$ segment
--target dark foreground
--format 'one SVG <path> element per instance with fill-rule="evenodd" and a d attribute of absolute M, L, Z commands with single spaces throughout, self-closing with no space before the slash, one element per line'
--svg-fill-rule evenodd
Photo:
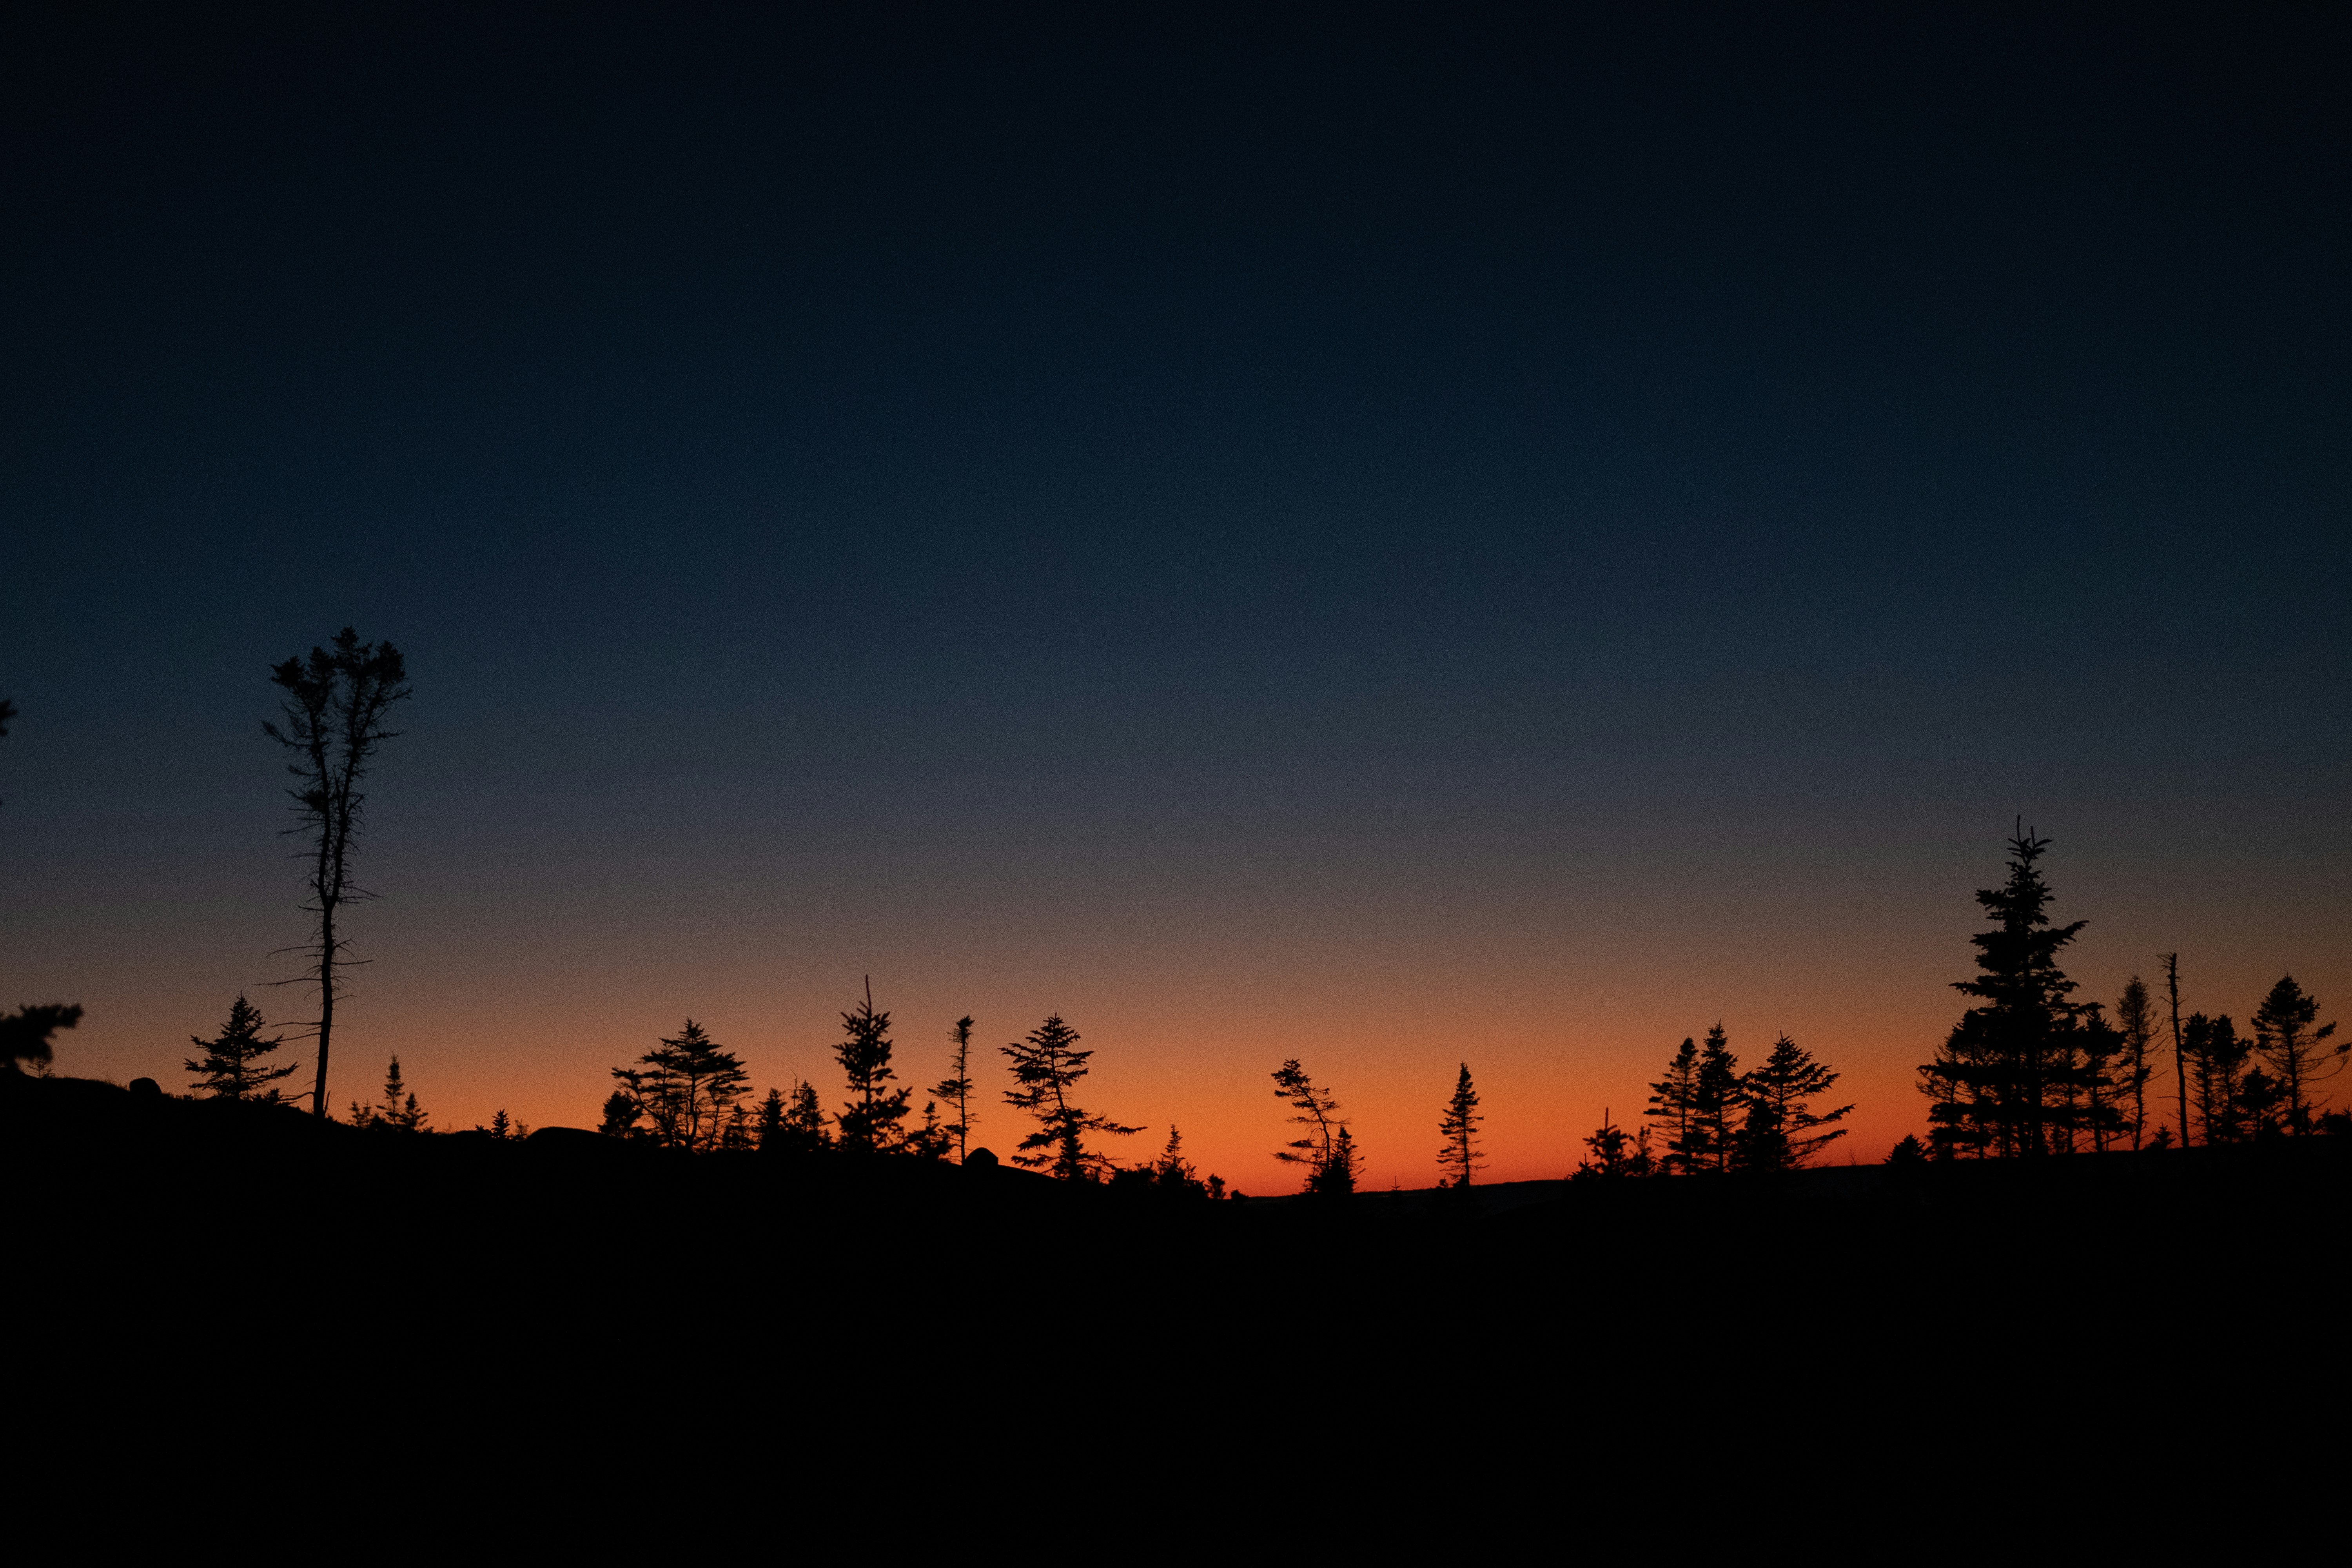
<path fill-rule="evenodd" d="M 1990 1422 L 2038 1444 L 2148 1421 L 2185 1431 L 2212 1410 L 2309 1398 L 2341 1410 L 2346 1234 L 2352 1158 L 2347 1141 L 2000 1165 L 1830 1168 L 1761 1181 L 1683 1179 L 1514 1187 L 1466 1204 L 1435 1194 L 1229 1205 L 1068 1187 L 1026 1173 L 880 1160 L 682 1157 L 558 1129 L 520 1142 L 362 1131 L 284 1111 L 142 1096 L 85 1080 L 0 1082 L 19 1311 L 35 1360 L 119 1399 L 126 1384 L 216 1412 L 268 1407 L 478 1409 L 492 1426 L 562 1409 L 585 1421 L 896 1431 L 919 1447 L 944 1432 L 1124 1444 L 1152 1439 L 1257 1455 L 1306 1446 L 1359 1460 L 1435 1442 L 1457 1456 L 1576 1450 L 1612 1441 L 1730 1445 L 1735 1451 L 1832 1437 L 1885 1447 Z"/>

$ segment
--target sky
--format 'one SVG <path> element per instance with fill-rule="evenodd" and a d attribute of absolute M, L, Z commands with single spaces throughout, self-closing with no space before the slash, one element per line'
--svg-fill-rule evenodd
<path fill-rule="evenodd" d="M 2246 1016 L 2282 973 L 2349 1014 L 2352 473 L 2350 16 L 2324 8 L 1233 7 L 838 6 L 350 6 L 321 14 L 81 5 L 16 12 L 0 58 L 0 692 L 21 710 L 0 751 L 0 1001 L 82 1003 L 57 1070 L 184 1086 L 180 1062 L 244 991 L 274 1020 L 312 1016 L 282 950 L 304 940 L 268 668 L 351 626 L 406 653 L 415 685 L 369 795 L 354 988 L 337 1016 L 332 1099 L 371 1098 L 393 1053 L 436 1124 L 593 1124 L 614 1068 L 696 1018 L 770 1084 L 842 1091 L 830 1047 L 868 975 L 918 1089 L 942 1078 L 956 1016 L 992 1048 L 1060 1013 L 1097 1048 L 1087 1102 L 1251 1192 L 1287 1188 L 1271 1069 L 1296 1056 L 1352 1115 L 1375 1186 L 1429 1184 L 1456 1065 L 1473 1068 L 1493 1181 L 1561 1175 L 1602 1116 L 1634 1117 L 1676 1043 L 1720 1020 L 1750 1062 L 1783 1030 L 1840 1070 L 1853 1132 L 1825 1158 L 1873 1160 L 1925 1120 L 1913 1075 L 1958 1015 L 1978 909 L 2020 816 L 2040 830 L 2084 994 L 2106 999 L 2178 950 L 2186 1006 Z M 1025 1129 L 992 1096 L 975 1136 L 1001 1152 Z"/>

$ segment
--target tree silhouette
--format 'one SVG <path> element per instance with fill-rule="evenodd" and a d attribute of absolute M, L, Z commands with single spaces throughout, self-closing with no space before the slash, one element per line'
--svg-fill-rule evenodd
<path fill-rule="evenodd" d="M 1613 1122 L 1611 1110 L 1605 1107 L 1602 1125 L 1583 1140 L 1587 1152 L 1570 1176 L 1571 1180 L 1651 1175 L 1656 1172 L 1656 1162 L 1651 1148 L 1653 1130 L 1645 1125 L 1634 1135 Z M 1688 1051 L 1693 1042 L 1685 1040 L 1685 1050 L 1696 1059 L 1696 1051 Z"/>
<path fill-rule="evenodd" d="M 2137 974 L 2132 975 L 2117 1002 L 2116 1026 L 2123 1039 L 2117 1059 L 2118 1083 L 2123 1093 L 2128 1097 L 2127 1123 L 2133 1149 L 2143 1147 L 2147 1115 L 2147 1088 L 2156 1071 L 2154 1007 L 2148 990 Z"/>
<path fill-rule="evenodd" d="M 2169 1030 L 2175 1051 L 2176 1083 L 2179 1142 L 2184 1148 L 2190 1145 L 2189 1103 L 2191 1081 L 2188 1049 L 2180 1011 L 2178 955 L 2177 952 L 2159 955 L 2164 965 L 2168 1005 Z"/>
<path fill-rule="evenodd" d="M 1080 1109 L 1070 1099 L 1071 1089 L 1087 1074 L 1092 1050 L 1076 1048 L 1080 1037 L 1055 1014 L 1022 1041 L 1000 1048 L 1010 1060 L 1017 1087 L 1004 1095 L 1007 1104 L 1037 1119 L 1039 1129 L 1021 1139 L 1014 1163 L 1029 1168 L 1048 1170 L 1063 1180 L 1091 1181 L 1113 1167 L 1108 1156 L 1086 1148 L 1085 1135 L 1095 1132 L 1123 1136 L 1142 1131 L 1140 1127 L 1120 1125 Z"/>
<path fill-rule="evenodd" d="M 1978 950 L 1978 978 L 1952 983 L 1955 988 L 1982 1004 L 1967 1011 L 1932 1062 L 1920 1068 L 1922 1089 L 1936 1101 L 1930 1119 L 1938 1143 L 2014 1157 L 2055 1152 L 2066 1141 L 2053 1134 L 2079 1123 L 2068 1111 L 2089 1084 L 2079 1063 L 2081 1007 L 2066 999 L 2076 987 L 2056 963 L 2059 952 L 2084 928 L 2085 921 L 2053 927 L 2045 911 L 2053 895 L 2036 863 L 2051 844 L 2021 824 L 2010 842 L 2009 877 L 2001 889 L 1979 889 L 1975 897 L 2000 924 L 1969 939 Z"/>
<path fill-rule="evenodd" d="M 667 1146 L 700 1152 L 719 1146 L 729 1113 L 749 1087 L 749 1076 L 738 1057 L 711 1041 L 701 1026 L 689 1017 L 677 1037 L 663 1039 L 633 1068 L 614 1068 L 611 1074 L 649 1125 L 654 1137 Z"/>
<path fill-rule="evenodd" d="M 952 1139 L 958 1162 L 966 1155 L 969 1132 L 977 1122 L 969 1104 L 975 1086 L 970 1073 L 970 1046 L 975 1021 L 970 1015 L 958 1019 L 950 1035 L 952 1049 L 950 1074 L 929 1091 L 939 1100 L 953 1107 L 953 1118 L 941 1130 Z"/>
<path fill-rule="evenodd" d="M 1465 1062 L 1461 1065 L 1455 1088 L 1442 1114 L 1440 1131 L 1443 1142 L 1439 1156 L 1441 1185 L 1466 1189 L 1471 1185 L 1475 1170 L 1486 1163 L 1477 1147 L 1477 1126 L 1485 1119 L 1477 1110 L 1479 1100 L 1474 1087 L 1471 1072 Z"/>
<path fill-rule="evenodd" d="M 277 1084 L 298 1070 L 299 1064 L 270 1066 L 264 1060 L 284 1042 L 276 1037 L 263 1037 L 265 1020 L 242 994 L 233 1003 L 221 1035 L 211 1040 L 191 1036 L 192 1044 L 205 1053 L 201 1058 L 184 1060 L 184 1068 L 195 1077 L 194 1091 L 217 1099 L 280 1103 L 283 1096 Z"/>
<path fill-rule="evenodd" d="M 763 1152 L 818 1153 L 832 1146 L 826 1119 L 814 1086 L 796 1079 L 790 1097 L 772 1087 L 760 1107 L 754 1129 L 755 1144 Z"/>
<path fill-rule="evenodd" d="M 22 1064 L 29 1064 L 37 1072 L 46 1070 L 53 1057 L 52 1037 L 59 1030 L 75 1027 L 84 1012 L 79 1005 L 24 1005 L 12 1014 L 0 1016 L 0 1058 L 10 1070 L 22 1071 Z"/>
<path fill-rule="evenodd" d="M 358 788 L 379 745 L 397 734 L 383 724 L 391 707 L 410 696 L 404 658 L 391 643 L 362 644 L 353 629 L 346 626 L 331 650 L 314 647 L 308 660 L 293 658 L 272 668 L 272 681 L 286 692 L 280 702 L 284 727 L 265 721 L 263 731 L 289 752 L 296 825 L 287 832 L 305 836 L 310 898 L 302 907 L 316 917 L 312 941 L 303 951 L 316 966 L 306 978 L 319 986 L 321 1011 L 312 1031 L 318 1044 L 312 1111 L 322 1119 L 327 1113 L 327 1077 L 340 972 L 353 962 L 338 925 L 345 902 L 369 897 L 350 879 L 362 827 L 364 795 Z"/>
<path fill-rule="evenodd" d="M 1665 1163 L 1668 1168 L 1692 1169 L 1691 1120 L 1696 1102 L 1699 1057 L 1695 1040 L 1687 1036 L 1669 1061 L 1664 1078 L 1650 1085 L 1652 1092 L 1643 1117 L 1655 1120 L 1663 1132 L 1666 1149 Z"/>
<path fill-rule="evenodd" d="M 499 1108 L 488 1125 L 477 1124 L 473 1131 L 488 1133 L 491 1138 L 501 1141 L 520 1141 L 529 1137 L 531 1130 L 528 1125 L 511 1117 L 504 1108 Z"/>
<path fill-rule="evenodd" d="M 1841 1075 L 1818 1061 L 1783 1032 L 1761 1064 L 1746 1074 L 1741 1086 L 1745 1114 L 1737 1146 L 1737 1164 L 1748 1171 L 1785 1171 L 1804 1165 L 1815 1152 L 1848 1131 L 1832 1126 L 1854 1109 L 1851 1104 L 1816 1113 L 1811 1102 L 1828 1092 Z"/>
<path fill-rule="evenodd" d="M 380 1126 L 403 1131 L 422 1131 L 430 1116 L 421 1109 L 414 1093 L 407 1090 L 403 1080 L 397 1056 L 390 1058 L 385 1084 L 379 1106 L 367 1108 L 352 1101 L 351 1121 L 357 1126 Z"/>
<path fill-rule="evenodd" d="M 1733 1165 L 1742 1103 L 1742 1081 L 1736 1057 L 1729 1049 L 1724 1026 L 1719 1023 L 1707 1031 L 1693 1083 L 1690 1117 L 1679 1161 L 1686 1170 L 1727 1171 Z"/>
<path fill-rule="evenodd" d="M 2063 1146 L 2071 1152 L 2076 1130 L 2088 1133 L 2094 1152 L 2103 1152 L 2126 1131 L 2127 1124 L 2124 1110 L 2128 1090 L 2118 1082 L 2118 1065 L 2129 1051 L 2125 1035 L 2106 1020 L 2103 1005 L 2094 1002 L 2080 1008 L 2076 1027 L 2066 1035 L 2072 1051 L 2063 1063 L 2066 1068 L 2065 1124 L 2062 1130 Z"/>
<path fill-rule="evenodd" d="M 1304 1130 L 1304 1135 L 1290 1142 L 1274 1156 L 1281 1163 L 1303 1166 L 1307 1171 L 1303 1191 L 1340 1194 L 1355 1190 L 1355 1151 L 1351 1136 L 1347 1139 L 1347 1161 L 1340 1160 L 1340 1138 L 1349 1131 L 1334 1095 L 1312 1082 L 1297 1058 L 1289 1058 L 1273 1071 L 1276 1097 L 1295 1109 L 1288 1121 Z"/>
<path fill-rule="evenodd" d="M 646 1131 L 638 1125 L 642 1113 L 637 1101 L 627 1089 L 614 1089 L 604 1104 L 599 1131 L 607 1136 L 621 1138 L 642 1138 L 647 1136 Z"/>
<path fill-rule="evenodd" d="M 857 1008 L 842 1015 L 845 1037 L 835 1047 L 853 1099 L 837 1116 L 840 1149 L 849 1152 L 883 1152 L 898 1151 L 904 1138 L 901 1123 L 909 1112 L 910 1088 L 887 1088 L 897 1076 L 890 1064 L 894 1047 L 888 1037 L 890 1016 L 874 1009 L 868 977 L 864 999 Z"/>
<path fill-rule="evenodd" d="M 1194 1165 L 1183 1156 L 1181 1132 L 1171 1123 L 1169 1140 L 1160 1154 L 1150 1162 L 1114 1172 L 1110 1184 L 1120 1191 L 1147 1193 L 1179 1199 L 1206 1198 L 1222 1194 L 1223 1183 L 1213 1176 L 1204 1183 Z"/>
<path fill-rule="evenodd" d="M 2275 1128 L 2274 1120 L 2282 1109 L 2280 1085 L 2253 1063 L 2253 1039 L 2239 1035 L 2231 1016 L 2191 1014 L 2184 1029 L 2194 1083 L 2200 1141 L 2210 1145 L 2244 1142 Z"/>
<path fill-rule="evenodd" d="M 2342 1069 L 2352 1041 L 2328 1047 L 2326 1043 L 2336 1034 L 2336 1024 L 2317 1025 L 2318 1001 L 2304 993 L 2291 974 L 2279 979 L 2252 1016 L 2256 1051 L 2280 1089 L 2284 1130 L 2299 1136 L 2313 1131 L 2314 1085 Z"/>

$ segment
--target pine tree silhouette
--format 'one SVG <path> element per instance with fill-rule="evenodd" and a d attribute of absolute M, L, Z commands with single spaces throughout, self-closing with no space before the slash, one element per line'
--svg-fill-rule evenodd
<path fill-rule="evenodd" d="M 1288 1121 L 1304 1130 L 1304 1136 L 1292 1140 L 1274 1156 L 1280 1162 L 1306 1168 L 1305 1192 L 1343 1194 L 1354 1191 L 1354 1145 L 1350 1137 L 1347 1145 L 1348 1162 L 1339 1160 L 1339 1139 L 1349 1131 L 1333 1095 L 1312 1082 L 1297 1058 L 1290 1058 L 1273 1070 L 1276 1097 L 1295 1109 Z"/>
<path fill-rule="evenodd" d="M 966 1015 L 953 1025 L 950 1037 L 952 1048 L 950 1074 L 930 1090 L 937 1100 L 952 1107 L 952 1117 L 941 1129 L 952 1140 L 956 1156 L 960 1163 L 967 1152 L 969 1133 L 977 1122 L 970 1105 L 974 1088 L 970 1069 L 970 1046 L 976 1019 Z"/>
<path fill-rule="evenodd" d="M 261 1014 L 241 994 L 234 1001 L 221 1035 L 211 1040 L 192 1037 L 192 1043 L 205 1052 L 202 1058 L 184 1060 L 184 1068 L 195 1077 L 194 1092 L 218 1099 L 281 1103 L 284 1097 L 277 1084 L 298 1070 L 299 1063 L 271 1067 L 263 1060 L 283 1043 L 279 1038 L 261 1037 L 266 1025 Z"/>
<path fill-rule="evenodd" d="M 836 1117 L 839 1148 L 851 1153 L 898 1152 L 905 1136 L 901 1124 L 909 1112 L 910 1088 L 888 1088 L 897 1076 L 891 1063 L 894 1047 L 888 1037 L 890 1016 L 873 1008 L 869 976 L 864 999 L 857 1007 L 842 1015 L 845 1037 L 835 1046 L 853 1099 Z"/>
<path fill-rule="evenodd" d="M 1686 1037 L 1668 1063 L 1664 1078 L 1649 1086 L 1652 1091 L 1644 1116 L 1656 1121 L 1664 1135 L 1666 1152 L 1664 1160 L 1668 1170 L 1698 1168 L 1691 1139 L 1692 1119 L 1697 1101 L 1699 1056 L 1695 1039 Z"/>
<path fill-rule="evenodd" d="M 646 1130 L 637 1125 L 642 1116 L 637 1101 L 626 1089 L 615 1089 L 608 1097 L 604 1106 L 599 1130 L 604 1135 L 620 1138 L 638 1138 L 647 1136 Z"/>
<path fill-rule="evenodd" d="M 722 1138 L 729 1112 L 749 1088 L 749 1077 L 739 1057 L 712 1042 L 699 1024 L 688 1018 L 678 1037 L 663 1039 L 633 1068 L 614 1068 L 611 1073 L 651 1127 L 652 1136 L 667 1146 L 699 1152 L 716 1148 Z"/>
<path fill-rule="evenodd" d="M 1440 1131 L 1444 1142 L 1439 1154 L 1440 1185 L 1466 1190 L 1472 1184 L 1475 1170 L 1486 1163 L 1477 1148 L 1477 1125 L 1485 1120 L 1476 1109 L 1480 1101 L 1474 1087 L 1471 1072 L 1465 1062 L 1461 1065 L 1455 1088 L 1442 1114 Z"/>
<path fill-rule="evenodd" d="M 1955 989 L 1981 1002 L 1964 1015 L 1932 1061 L 1920 1067 L 1921 1089 L 1935 1102 L 1929 1117 L 1935 1140 L 1946 1150 L 2028 1157 L 2063 1152 L 2089 1079 L 2080 1064 L 2082 1007 L 2067 999 L 2075 987 L 2058 964 L 2058 954 L 2087 924 L 2051 925 L 2046 910 L 2053 895 L 2036 863 L 2052 843 L 2021 824 L 2009 844 L 2009 877 L 2002 888 L 1979 890 L 1976 899 L 2000 924 L 1969 939 L 1978 950 L 1978 978 L 1952 983 Z"/>
<path fill-rule="evenodd" d="M 1742 1080 L 1736 1056 L 1729 1050 L 1725 1027 L 1719 1023 L 1707 1031 L 1693 1083 L 1689 1122 L 1679 1161 L 1686 1171 L 1725 1172 L 1733 1166 L 1742 1108 Z"/>
<path fill-rule="evenodd" d="M 1818 1151 L 1845 1133 L 1846 1129 L 1831 1127 L 1853 1110 L 1852 1104 L 1816 1113 L 1811 1101 L 1827 1093 L 1841 1075 L 1818 1061 L 1783 1032 L 1765 1059 L 1742 1079 L 1743 1122 L 1738 1137 L 1736 1163 L 1743 1170 L 1771 1172 L 1801 1167 Z"/>
<path fill-rule="evenodd" d="M 365 1107 L 352 1101 L 350 1120 L 356 1126 L 376 1126 L 400 1131 L 423 1131 L 430 1116 L 420 1108 L 414 1093 L 407 1090 L 402 1078 L 398 1058 L 394 1056 L 390 1058 L 385 1085 L 378 1106 Z"/>
<path fill-rule="evenodd" d="M 2291 974 L 2275 984 L 2251 1019 L 2255 1031 L 2254 1048 L 2279 1090 L 2281 1127 L 2297 1136 L 2312 1132 L 2317 1106 L 2316 1084 L 2344 1068 L 2352 1041 L 2326 1046 L 2336 1031 L 2335 1023 L 2317 1025 L 2319 1003 L 2305 993 Z"/>
<path fill-rule="evenodd" d="M 1086 1134 L 1098 1132 L 1126 1137 L 1143 1130 L 1139 1127 L 1120 1125 L 1077 1107 L 1069 1097 L 1072 1088 L 1087 1074 L 1092 1051 L 1076 1048 L 1080 1036 L 1055 1014 L 1023 1041 L 1000 1048 L 1009 1059 L 1018 1087 L 1005 1093 L 1006 1103 L 1036 1118 L 1040 1128 L 1021 1141 L 1013 1160 L 1026 1168 L 1047 1169 L 1063 1180 L 1091 1181 L 1110 1171 L 1113 1163 L 1108 1156 L 1086 1147 Z"/>

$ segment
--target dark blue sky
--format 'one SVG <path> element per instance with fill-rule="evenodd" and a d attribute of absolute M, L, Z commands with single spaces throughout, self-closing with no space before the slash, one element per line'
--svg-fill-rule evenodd
<path fill-rule="evenodd" d="M 2263 952 L 2315 942 L 2340 970 L 2347 759 L 2347 38 L 2344 15 L 1706 8 L 1184 8 L 1160 20 L 892 5 L 786 20 L 717 8 L 357 8 L 329 20 L 62 8 L 7 47 L 0 400 L 1 688 L 26 713 L 2 753 L 19 969 L 99 1005 L 113 921 L 168 952 L 189 919 L 265 935 L 282 895 L 268 849 L 267 665 L 349 623 L 409 650 L 419 695 L 379 799 L 383 943 L 433 876 L 507 870 L 469 898 L 488 927 L 540 925 L 523 884 L 665 930 L 713 889 L 677 868 L 794 849 L 798 892 L 859 930 L 897 929 L 884 886 L 950 875 L 1013 930 L 1059 897 L 1034 881 L 1041 858 L 1085 867 L 1090 908 L 1191 907 L 1174 947 L 1228 922 L 1236 889 L 1378 865 L 1295 919 L 1551 879 L 1587 909 L 1770 883 L 1796 861 L 1942 884 L 1948 975 L 2012 813 L 2029 812 L 2142 904 L 2209 902 Z M 250 980 L 165 967 L 136 1015 Z"/>

